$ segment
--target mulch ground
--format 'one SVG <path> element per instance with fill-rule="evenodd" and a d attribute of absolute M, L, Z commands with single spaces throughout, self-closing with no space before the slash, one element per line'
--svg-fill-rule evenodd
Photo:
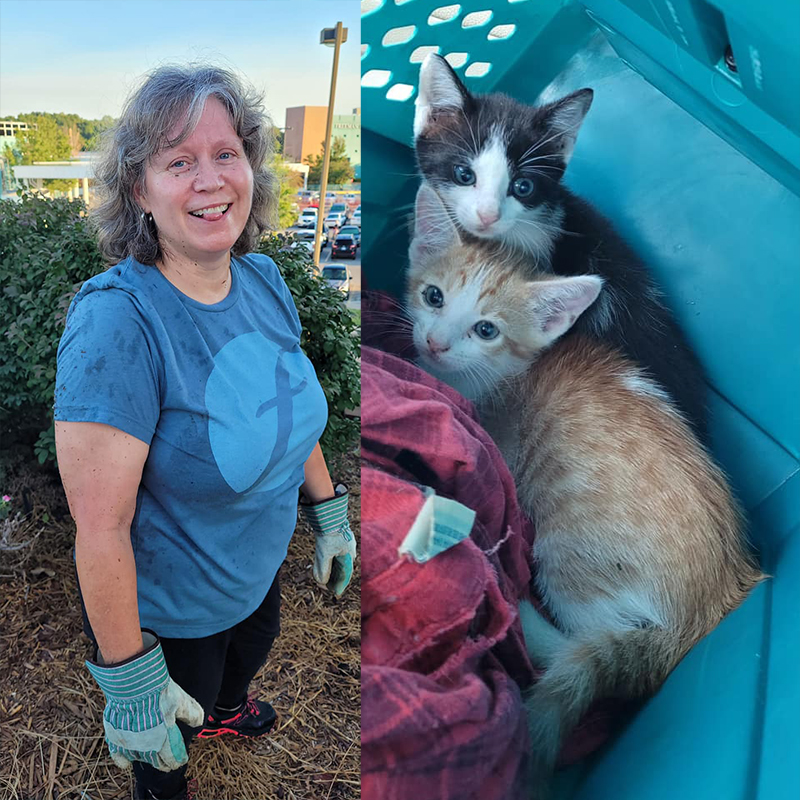
<path fill-rule="evenodd" d="M 0 537 L 0 799 L 5 800 L 121 800 L 132 796 L 131 776 L 114 766 L 107 754 L 102 728 L 103 696 L 83 664 L 91 648 L 81 629 L 81 616 L 72 563 L 74 531 L 59 484 L 43 473 L 20 468 L 8 470 L 1 490 L 28 505 L 23 521 Z M 251 687 L 259 697 L 270 700 L 278 712 L 278 723 L 269 736 L 255 740 L 222 739 L 195 741 L 191 747 L 189 775 L 198 780 L 200 800 L 352 800 L 360 795 L 360 573 L 357 567 L 351 584 L 341 601 L 317 587 L 311 575 L 314 547 L 312 532 L 299 526 L 282 569 L 282 632 L 268 660 Z M 350 456 L 332 474 L 351 487 L 350 519 L 359 542 L 360 480 L 357 456 Z"/>

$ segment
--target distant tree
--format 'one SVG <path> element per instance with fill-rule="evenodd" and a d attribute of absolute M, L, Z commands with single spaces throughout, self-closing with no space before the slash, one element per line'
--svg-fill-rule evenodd
<path fill-rule="evenodd" d="M 4 144 L 2 153 L 0 155 L 1 158 L 12 166 L 18 165 L 22 163 L 22 157 L 20 152 L 12 148 L 10 144 Z"/>
<path fill-rule="evenodd" d="M 71 155 L 75 155 L 83 149 L 84 141 L 80 129 L 80 124 L 83 120 L 78 114 L 55 113 L 46 115 L 51 116 L 66 134 L 71 147 Z"/>
<path fill-rule="evenodd" d="M 287 167 L 285 161 L 280 155 L 276 154 L 273 160 L 273 169 L 279 180 L 278 219 L 279 227 L 284 228 L 290 227 L 294 223 L 297 212 L 292 207 L 297 190 L 302 185 L 302 177 L 299 173 Z"/>
<path fill-rule="evenodd" d="M 284 153 L 285 132 L 275 127 L 275 138 L 276 142 L 275 147 L 277 153 L 282 154 Z"/>
<path fill-rule="evenodd" d="M 30 165 L 38 161 L 55 161 L 68 160 L 71 155 L 71 150 L 69 138 L 62 127 L 58 125 L 53 115 L 39 114 L 20 115 L 20 120 L 35 124 L 36 128 L 19 131 L 16 136 L 17 146 L 21 154 L 21 164 Z M 51 179 L 44 181 L 44 186 L 51 190 L 65 191 L 74 185 L 74 181 L 62 179 Z"/>
<path fill-rule="evenodd" d="M 345 151 L 346 147 L 344 139 L 340 137 L 334 137 L 328 173 L 328 184 L 339 185 L 351 182 L 354 175 L 354 169 Z M 320 184 L 325 150 L 325 145 L 322 141 L 321 153 L 314 156 L 307 156 L 305 161 L 310 167 L 308 182 L 312 184 Z"/>
<path fill-rule="evenodd" d="M 83 151 L 96 151 L 100 149 L 101 145 L 101 137 L 106 131 L 113 127 L 116 122 L 114 118 L 109 115 L 105 115 L 101 120 L 81 120 L 78 125 L 81 135 L 84 140 Z"/>
<path fill-rule="evenodd" d="M 99 120 L 86 120 L 76 114 L 41 112 L 21 113 L 15 120 L 37 126 L 35 130 L 21 131 L 16 135 L 17 145 L 13 152 L 7 145 L 0 157 L 12 165 L 31 164 L 36 161 L 53 161 L 69 159 L 83 150 L 88 151 L 98 150 L 101 144 L 100 137 L 115 124 L 116 120 L 108 114 Z M 75 181 L 63 179 L 51 179 L 44 182 L 45 187 L 51 190 L 66 191 L 75 185 Z"/>
<path fill-rule="evenodd" d="M 16 136 L 17 145 L 22 157 L 22 164 L 29 165 L 37 161 L 55 161 L 69 159 L 71 154 L 69 138 L 64 131 L 51 116 L 40 114 L 34 115 L 25 115 L 25 121 L 36 125 L 38 127 L 19 131 Z"/>

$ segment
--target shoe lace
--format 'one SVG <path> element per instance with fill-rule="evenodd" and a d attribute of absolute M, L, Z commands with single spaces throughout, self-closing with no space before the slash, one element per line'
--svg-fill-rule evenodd
<path fill-rule="evenodd" d="M 259 716 L 259 709 L 257 704 L 253 696 L 248 696 L 245 708 L 246 712 L 253 716 Z"/>

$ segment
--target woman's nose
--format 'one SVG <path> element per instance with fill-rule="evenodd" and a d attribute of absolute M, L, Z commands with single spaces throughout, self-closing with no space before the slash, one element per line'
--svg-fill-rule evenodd
<path fill-rule="evenodd" d="M 214 190 L 220 188 L 224 183 L 219 166 L 212 162 L 199 161 L 193 185 L 193 188 L 197 191 L 205 191 Z"/>

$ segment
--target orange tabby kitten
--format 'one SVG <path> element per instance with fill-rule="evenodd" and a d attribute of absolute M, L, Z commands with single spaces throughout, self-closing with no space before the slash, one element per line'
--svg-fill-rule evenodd
<path fill-rule="evenodd" d="M 526 602 L 519 607 L 531 659 L 547 670 L 526 697 L 537 796 L 543 796 L 562 741 L 596 697 L 614 695 L 642 696 L 654 693 L 691 647 L 743 601 L 749 591 L 763 578 L 746 549 L 740 515 L 723 476 L 665 393 L 639 368 L 609 346 L 568 331 L 603 289 L 598 276 L 560 277 L 537 275 L 476 245 L 464 244 L 434 191 L 424 186 L 418 195 L 415 235 L 410 251 L 408 302 L 420 364 L 476 402 L 486 429 L 495 438 L 515 478 L 520 502 L 536 525 L 536 587 L 556 626 L 552 626 Z"/>

